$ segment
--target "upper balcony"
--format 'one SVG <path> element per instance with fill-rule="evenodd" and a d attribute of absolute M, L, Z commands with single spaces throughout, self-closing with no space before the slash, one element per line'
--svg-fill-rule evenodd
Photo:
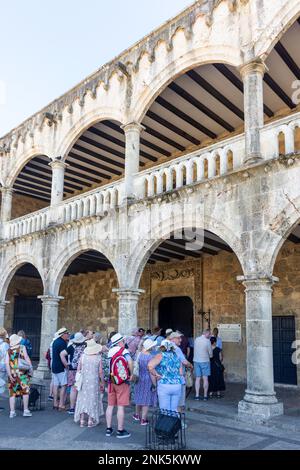
<path fill-rule="evenodd" d="M 100 90 L 96 75 L 90 77 L 71 92 L 44 110 L 43 116 L 47 122 L 45 134 L 38 128 L 34 137 L 28 137 L 29 146 L 22 148 L 22 136 L 12 140 L 18 150 L 3 156 L 0 176 L 4 186 L 2 193 L 2 239 L 13 239 L 43 230 L 52 224 L 65 224 L 86 217 L 101 215 L 119 206 L 125 198 L 150 198 L 235 171 L 260 157 L 266 160 L 299 150 L 299 106 L 294 81 L 300 78 L 300 51 L 296 44 L 300 34 L 300 24 L 297 20 L 281 37 L 271 52 L 264 56 L 266 68 L 259 57 L 248 64 L 240 64 L 238 60 L 226 61 L 211 56 L 209 60 L 196 58 L 192 64 L 188 51 L 184 61 L 185 47 L 196 47 L 191 39 L 196 19 L 190 15 L 192 7 L 174 21 L 174 32 L 170 26 L 170 50 L 158 45 L 150 59 L 143 56 L 143 47 L 139 48 L 138 65 L 133 71 L 126 67 L 127 62 L 119 57 L 117 77 L 111 79 L 110 92 L 104 88 Z M 126 81 L 131 73 L 133 97 L 127 110 Z M 195 22 L 182 32 L 179 27 L 184 17 Z M 82 87 L 93 85 L 93 94 L 87 97 Z M 167 70 L 165 74 L 153 73 L 153 68 Z M 32 145 L 34 138 L 41 139 L 42 145 Z M 133 52 L 127 51 L 124 57 L 129 57 Z M 155 37 L 160 45 L 159 31 Z M 60 112 L 54 113 L 56 104 Z"/>

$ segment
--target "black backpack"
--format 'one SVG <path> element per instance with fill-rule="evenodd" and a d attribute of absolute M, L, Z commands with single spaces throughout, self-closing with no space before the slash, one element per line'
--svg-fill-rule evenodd
<path fill-rule="evenodd" d="M 36 403 L 40 396 L 40 395 L 39 391 L 35 388 L 31 388 L 29 396 L 29 406 L 34 407 L 36 406 Z"/>
<path fill-rule="evenodd" d="M 181 420 L 176 412 L 172 413 L 173 412 L 165 412 L 167 413 L 162 412 L 159 415 L 155 425 L 154 431 L 158 438 L 163 439 L 173 439 L 177 435 L 181 428 Z"/>

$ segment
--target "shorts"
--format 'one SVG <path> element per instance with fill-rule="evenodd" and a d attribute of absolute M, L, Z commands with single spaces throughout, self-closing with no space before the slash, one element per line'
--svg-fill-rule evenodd
<path fill-rule="evenodd" d="M 187 385 L 183 384 L 181 386 L 181 395 L 179 403 L 178 407 L 179 405 L 179 407 L 183 407 L 185 406 L 186 398 L 186 386 Z"/>
<path fill-rule="evenodd" d="M 67 371 L 64 371 L 64 372 L 56 374 L 53 373 L 52 376 L 53 382 L 53 386 L 66 386 L 68 383 L 68 378 Z"/>
<path fill-rule="evenodd" d="M 108 405 L 111 406 L 128 406 L 130 403 L 130 385 L 126 383 L 123 383 L 119 385 L 113 384 L 109 384 L 108 391 Z"/>
<path fill-rule="evenodd" d="M 195 362 L 194 365 L 194 373 L 196 377 L 203 377 L 203 376 L 207 377 L 211 375 L 211 371 L 210 362 L 204 362 L 198 363 L 200 362 Z"/>

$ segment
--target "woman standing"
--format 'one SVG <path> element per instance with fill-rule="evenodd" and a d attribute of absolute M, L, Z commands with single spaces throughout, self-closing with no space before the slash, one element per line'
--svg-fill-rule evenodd
<path fill-rule="evenodd" d="M 133 375 L 137 369 L 138 371 L 137 382 L 134 387 L 134 398 L 136 406 L 136 411 L 133 417 L 134 420 L 139 421 L 142 426 L 147 425 L 148 423 L 147 417 L 150 406 L 156 406 L 156 393 L 155 380 L 148 370 L 148 364 L 153 357 L 150 352 L 158 344 L 150 339 L 144 341 L 142 348 L 142 351 L 138 353 L 136 360 L 137 364 L 134 368 Z"/>
<path fill-rule="evenodd" d="M 6 360 L 6 354 L 9 348 L 9 346 L 6 341 L 7 332 L 4 328 L 0 328 L 0 395 L 4 393 L 6 388 L 7 382 Z M 4 410 L 4 408 L 0 406 L 0 410 Z"/>
<path fill-rule="evenodd" d="M 157 387 L 159 405 L 160 409 L 170 411 L 177 412 L 177 411 L 181 396 L 182 381 L 181 378 L 183 373 L 181 363 L 175 351 L 175 344 L 167 340 L 163 340 L 159 349 L 161 351 L 149 362 L 148 369 L 158 382 L 158 389 Z"/>
<path fill-rule="evenodd" d="M 10 345 L 6 355 L 6 369 L 9 380 L 9 392 L 10 414 L 10 418 L 14 418 L 16 416 L 15 407 L 15 397 L 23 397 L 23 407 L 24 409 L 23 414 L 24 418 L 33 416 L 28 408 L 30 387 L 30 378 L 32 374 L 32 365 L 25 346 L 21 344 L 22 337 L 14 334 L 9 338 L 10 342 Z M 20 363 L 22 361 L 22 366 Z"/>
<path fill-rule="evenodd" d="M 217 345 L 217 338 L 213 336 L 210 339 L 213 351 L 213 357 L 210 359 L 211 363 L 211 374 L 209 377 L 209 394 L 212 399 L 213 393 L 217 393 L 217 398 L 221 398 L 221 391 L 225 391 L 224 372 L 224 367 L 222 363 L 223 357 L 221 349 Z"/>
<path fill-rule="evenodd" d="M 68 414 L 74 415 L 75 411 L 75 406 L 78 392 L 75 386 L 75 378 L 78 367 L 79 362 L 82 355 L 86 346 L 85 338 L 81 332 L 77 332 L 74 336 L 66 350 L 67 351 L 63 351 L 63 355 L 68 356 L 68 387 L 71 387 L 70 394 L 70 408 Z"/>
<path fill-rule="evenodd" d="M 80 422 L 81 427 L 87 426 L 92 427 L 99 425 L 99 419 L 104 413 L 101 394 L 104 392 L 104 382 L 101 357 L 100 354 L 102 346 L 98 344 L 92 339 L 87 341 L 87 345 L 80 359 L 78 367 L 78 371 L 81 375 L 81 387 L 79 388 L 75 411 L 74 422 Z"/>

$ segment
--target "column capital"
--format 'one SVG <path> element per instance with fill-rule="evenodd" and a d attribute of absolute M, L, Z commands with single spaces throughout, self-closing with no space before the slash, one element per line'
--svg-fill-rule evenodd
<path fill-rule="evenodd" d="M 258 290 L 266 288 L 270 288 L 274 285 L 273 284 L 279 281 L 279 278 L 274 276 L 270 276 L 255 274 L 251 274 L 249 275 L 241 276 L 237 276 L 237 281 L 243 283 L 247 290 Z"/>
<path fill-rule="evenodd" d="M 5 308 L 6 305 L 11 303 L 10 302 L 10 301 L 3 300 L 5 301 L 0 301 L 0 308 Z"/>
<path fill-rule="evenodd" d="M 135 122 L 131 122 L 121 126 L 121 128 L 124 132 L 125 134 L 128 132 L 135 131 L 140 133 L 144 130 L 146 129 L 142 124 Z"/>
<path fill-rule="evenodd" d="M 64 169 L 69 166 L 66 162 L 58 158 L 56 158 L 48 164 L 52 169 L 60 168 Z"/>
<path fill-rule="evenodd" d="M 2 186 L 4 187 L 0 187 L 0 189 L 1 193 L 6 194 L 12 195 L 14 191 L 15 191 L 13 187 L 8 187 Z"/>
<path fill-rule="evenodd" d="M 255 59 L 250 61 L 240 66 L 239 70 L 241 75 L 243 79 L 247 76 L 252 73 L 258 73 L 262 75 L 263 76 L 268 70 L 267 66 L 266 65 L 263 61 L 262 59 L 258 58 Z"/>
<path fill-rule="evenodd" d="M 119 299 L 137 300 L 141 294 L 142 294 L 146 291 L 142 289 L 118 288 L 114 288 L 113 290 L 112 288 L 112 292 L 117 294 L 119 298 Z"/>
<path fill-rule="evenodd" d="M 57 304 L 61 301 L 59 300 L 64 300 L 64 297 L 60 296 L 43 295 L 36 297 L 41 300 L 43 304 Z"/>

